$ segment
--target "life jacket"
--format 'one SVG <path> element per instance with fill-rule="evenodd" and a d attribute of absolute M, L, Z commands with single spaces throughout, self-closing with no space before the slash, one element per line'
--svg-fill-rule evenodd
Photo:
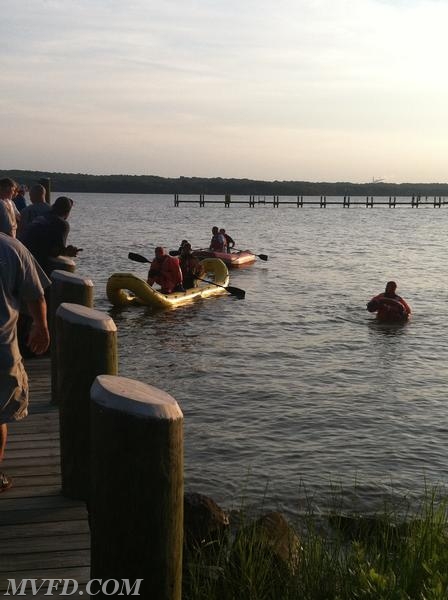
<path fill-rule="evenodd" d="M 183 279 L 181 270 L 179 264 L 179 259 L 168 255 L 165 255 L 160 258 L 157 258 L 152 261 L 150 270 L 155 272 L 153 276 L 154 281 L 160 285 L 162 293 L 171 293 L 177 286 L 182 285 Z"/>
<path fill-rule="evenodd" d="M 370 312 L 377 312 L 377 319 L 381 321 L 404 321 L 408 319 L 411 309 L 404 299 L 397 295 L 393 297 L 387 296 L 383 293 L 381 293 L 371 299 L 367 305 L 367 309 Z"/>

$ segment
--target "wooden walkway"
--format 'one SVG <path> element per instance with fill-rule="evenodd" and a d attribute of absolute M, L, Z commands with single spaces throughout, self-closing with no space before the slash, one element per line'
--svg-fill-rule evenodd
<path fill-rule="evenodd" d="M 81 590 L 90 577 L 90 537 L 85 504 L 62 497 L 60 493 L 59 428 L 58 409 L 50 405 L 50 359 L 46 357 L 25 361 L 30 381 L 30 415 L 25 419 L 9 426 L 5 460 L 1 468 L 13 478 L 13 487 L 0 495 L 0 595 L 4 595 L 8 585 L 8 579 L 15 578 L 18 586 L 21 579 L 37 579 L 38 587 L 43 578 L 62 579 L 72 578 L 78 582 Z M 44 598 L 46 585 L 34 598 Z M 26 595 L 32 596 L 31 589 L 27 587 Z M 58 596 L 60 592 L 53 591 L 53 596 Z"/>

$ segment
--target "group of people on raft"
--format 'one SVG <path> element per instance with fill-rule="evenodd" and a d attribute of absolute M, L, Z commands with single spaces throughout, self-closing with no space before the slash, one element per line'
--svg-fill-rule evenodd
<path fill-rule="evenodd" d="M 234 240 L 226 232 L 224 228 L 219 229 L 215 225 L 212 229 L 212 236 L 209 249 L 217 252 L 230 253 L 232 248 L 234 248 L 235 244 Z"/>
<path fill-rule="evenodd" d="M 165 248 L 160 246 L 155 248 L 155 257 L 151 263 L 147 280 L 149 285 L 156 283 L 161 287 L 160 291 L 164 294 L 183 291 L 196 286 L 205 274 L 203 266 L 199 259 L 193 255 L 192 246 L 187 240 L 182 240 L 177 257 L 169 255 Z M 411 313 L 411 309 L 407 302 L 396 293 L 397 285 L 395 281 L 389 281 L 386 285 L 385 291 L 373 297 L 367 304 L 367 310 L 372 313 L 376 312 L 378 321 L 391 322 L 404 322 L 408 320 Z M 230 252 L 230 248 L 234 248 L 235 242 L 224 230 L 214 226 L 212 230 L 212 236 L 209 249 L 216 252 Z"/>
<path fill-rule="evenodd" d="M 199 281 L 204 277 L 205 271 L 202 264 L 198 258 L 193 255 L 192 246 L 187 240 L 182 240 L 178 253 L 178 257 L 172 256 L 168 253 L 164 247 L 159 246 L 155 248 L 155 257 L 152 261 L 148 272 L 147 283 L 152 286 L 156 282 L 160 287 L 160 292 L 164 294 L 175 292 L 180 292 L 193 287 L 197 286 Z M 212 237 L 210 243 L 209 249 L 216 252 L 230 252 L 230 248 L 234 247 L 235 243 L 233 239 L 226 233 L 224 229 L 214 226 L 212 229 Z"/>

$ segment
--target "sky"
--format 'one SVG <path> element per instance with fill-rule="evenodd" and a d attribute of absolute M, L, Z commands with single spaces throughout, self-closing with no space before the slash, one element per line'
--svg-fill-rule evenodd
<path fill-rule="evenodd" d="M 329 181 L 448 182 L 448 79 L 446 75 L 448 0 L 0 0 L 0 77 L 1 169 L 21 169 L 78 173 L 241 178 L 267 180 Z"/>

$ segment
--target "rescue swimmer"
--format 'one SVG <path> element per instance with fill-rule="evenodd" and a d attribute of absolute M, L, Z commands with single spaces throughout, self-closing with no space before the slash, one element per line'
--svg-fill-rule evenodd
<path fill-rule="evenodd" d="M 366 308 L 370 312 L 377 312 L 377 320 L 385 322 L 407 322 L 411 313 L 411 308 L 403 298 L 396 294 L 397 284 L 393 281 L 389 281 L 386 285 L 385 292 L 373 297 L 368 303 Z"/>

